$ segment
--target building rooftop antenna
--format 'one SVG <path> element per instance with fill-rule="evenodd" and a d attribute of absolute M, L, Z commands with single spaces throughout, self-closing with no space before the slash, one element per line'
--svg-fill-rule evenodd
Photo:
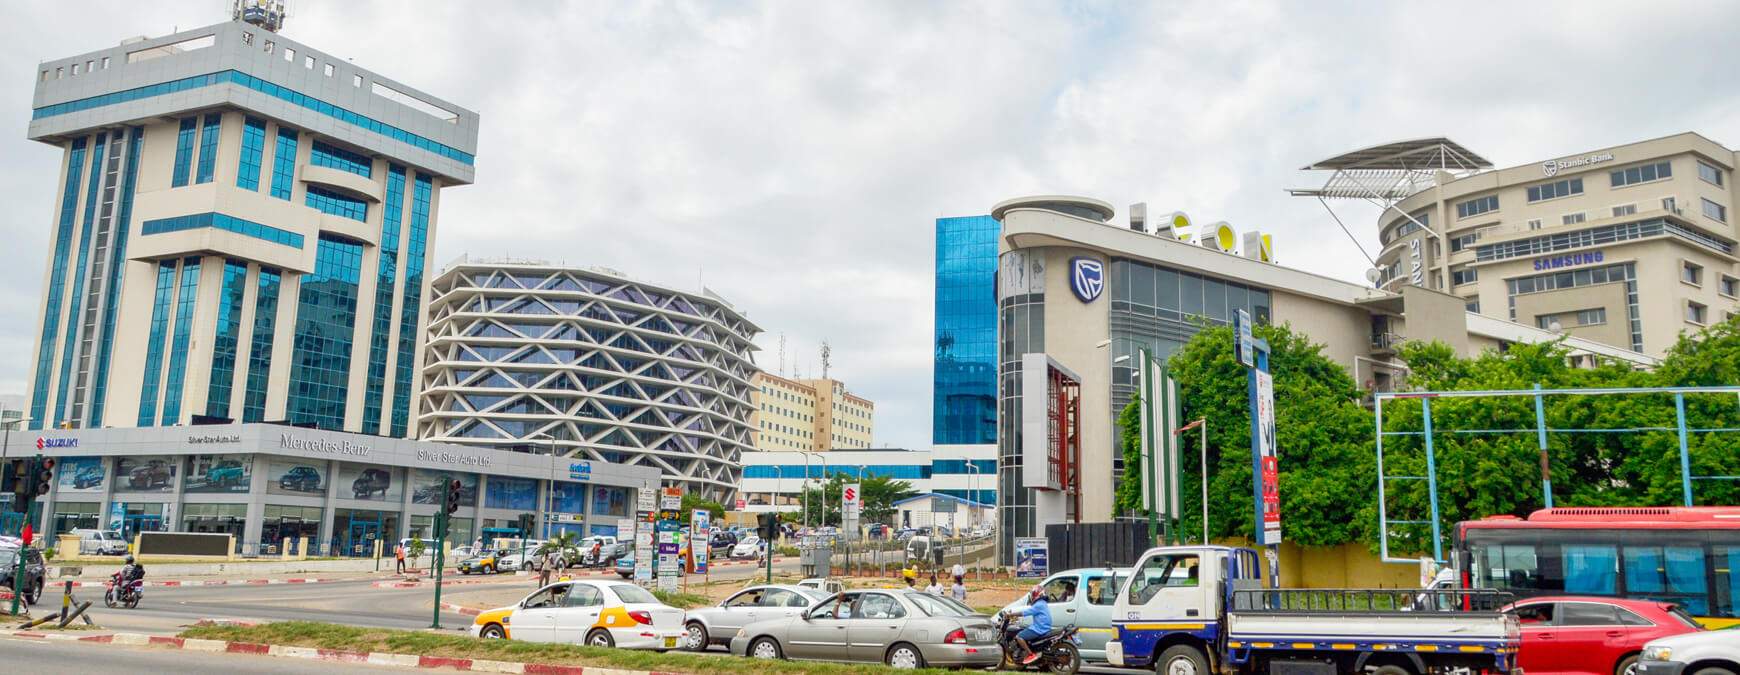
<path fill-rule="evenodd" d="M 251 24 L 270 32 L 279 32 L 288 14 L 286 3 L 267 0 L 235 0 L 232 4 L 232 20 L 240 21 Z"/>
<path fill-rule="evenodd" d="M 827 380 L 829 376 L 831 349 L 826 339 L 823 339 L 820 350 L 822 369 L 822 374 L 821 379 Z"/>

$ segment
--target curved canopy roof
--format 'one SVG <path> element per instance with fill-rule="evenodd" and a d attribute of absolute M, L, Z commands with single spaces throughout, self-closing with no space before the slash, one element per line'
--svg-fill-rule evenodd
<path fill-rule="evenodd" d="M 1376 170 L 1427 171 L 1441 169 L 1454 172 L 1493 169 L 1491 162 L 1446 137 L 1431 137 L 1386 143 L 1348 152 L 1305 166 L 1302 170 Z"/>

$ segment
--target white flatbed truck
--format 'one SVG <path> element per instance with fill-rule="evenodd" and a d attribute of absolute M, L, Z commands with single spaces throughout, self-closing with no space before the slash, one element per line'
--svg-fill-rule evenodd
<path fill-rule="evenodd" d="M 1144 553 L 1113 605 L 1115 639 L 1107 644 L 1106 657 L 1113 666 L 1152 669 L 1163 675 L 1332 675 L 1339 672 L 1379 675 L 1468 675 L 1481 673 L 1514 675 L 1520 630 L 1514 617 L 1496 611 L 1509 597 L 1493 591 L 1388 589 L 1264 589 L 1256 550 L 1216 546 L 1155 547 Z"/>

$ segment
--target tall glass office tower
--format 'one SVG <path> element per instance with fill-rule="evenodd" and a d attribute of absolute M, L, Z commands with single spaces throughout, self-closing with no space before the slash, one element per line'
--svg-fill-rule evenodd
<path fill-rule="evenodd" d="M 996 440 L 997 309 L 994 284 L 997 270 L 999 223 L 989 216 L 937 218 L 936 233 L 935 329 L 933 383 L 933 443 L 939 445 L 995 444 Z"/>
<path fill-rule="evenodd" d="M 32 369 L 28 416 L 31 427 L 174 426 L 201 416 L 245 422 L 287 420 L 333 430 L 409 436 L 421 354 L 428 281 L 425 271 L 441 187 L 473 182 L 478 115 L 261 27 L 236 20 L 40 64 L 27 137 L 63 149 Z"/>

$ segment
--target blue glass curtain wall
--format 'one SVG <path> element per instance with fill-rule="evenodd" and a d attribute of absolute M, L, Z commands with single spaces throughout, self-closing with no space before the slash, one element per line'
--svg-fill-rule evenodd
<path fill-rule="evenodd" d="M 87 139 L 78 137 L 70 144 L 67 169 L 60 205 L 60 217 L 56 232 L 42 328 L 38 343 L 36 371 L 32 389 L 32 400 L 29 426 L 33 429 L 51 428 L 57 420 L 47 420 L 48 393 L 59 329 L 67 264 L 71 253 L 73 231 L 76 220 L 81 173 L 85 160 Z"/>
<path fill-rule="evenodd" d="M 408 419 L 417 341 L 420 331 L 418 326 L 427 239 L 432 207 L 433 176 L 417 172 L 413 189 L 411 218 L 404 260 L 405 270 L 396 365 L 391 433 L 395 437 L 404 437 L 408 429 Z"/>
<path fill-rule="evenodd" d="M 183 260 L 180 272 L 180 290 L 177 302 L 172 346 L 169 355 L 169 365 L 164 387 L 164 403 L 161 418 L 161 425 L 168 426 L 179 423 L 184 385 L 186 378 L 186 361 L 191 339 L 200 273 L 200 258 L 190 257 Z"/>
<path fill-rule="evenodd" d="M 254 306 L 254 319 L 249 356 L 249 365 L 244 396 L 242 422 L 259 422 L 264 416 L 274 340 L 274 333 L 282 273 L 273 268 L 260 268 L 256 283 L 256 296 Z"/>
<path fill-rule="evenodd" d="M 136 426 L 153 426 L 158 405 L 166 335 L 172 309 L 176 266 L 174 261 L 163 261 L 158 263 L 158 274 L 153 304 L 153 313 L 147 337 L 147 350 Z"/>
<path fill-rule="evenodd" d="M 108 277 L 111 281 L 105 290 L 102 313 L 104 320 L 99 341 L 92 388 L 91 404 L 92 408 L 91 422 L 94 427 L 106 426 L 105 413 L 106 393 L 121 284 L 121 278 L 131 226 L 131 209 L 136 186 L 143 132 L 141 127 L 132 127 L 128 132 L 127 164 L 123 177 L 112 252 L 109 259 Z"/>
<path fill-rule="evenodd" d="M 369 433 L 377 433 L 382 415 L 382 403 L 391 347 L 392 312 L 398 266 L 397 261 L 403 206 L 406 169 L 393 164 L 389 169 L 386 196 L 383 206 L 382 232 L 380 241 L 367 379 L 362 424 L 362 429 Z"/>
<path fill-rule="evenodd" d="M 940 219 L 936 221 L 935 329 L 933 379 L 933 444 L 988 444 L 996 442 L 996 332 L 997 312 L 994 284 L 997 267 L 997 240 L 1001 224 L 988 216 Z"/>
<path fill-rule="evenodd" d="M 229 418 L 240 332 L 242 307 L 246 290 L 248 271 L 247 263 L 239 260 L 226 260 L 221 284 L 217 321 L 214 338 L 206 410 L 208 416 Z"/>
<path fill-rule="evenodd" d="M 292 423 L 311 423 L 322 429 L 343 430 L 351 361 L 350 357 L 356 325 L 356 312 L 363 245 L 323 234 L 318 244 L 315 272 L 302 276 L 294 337 L 287 414 Z"/>

